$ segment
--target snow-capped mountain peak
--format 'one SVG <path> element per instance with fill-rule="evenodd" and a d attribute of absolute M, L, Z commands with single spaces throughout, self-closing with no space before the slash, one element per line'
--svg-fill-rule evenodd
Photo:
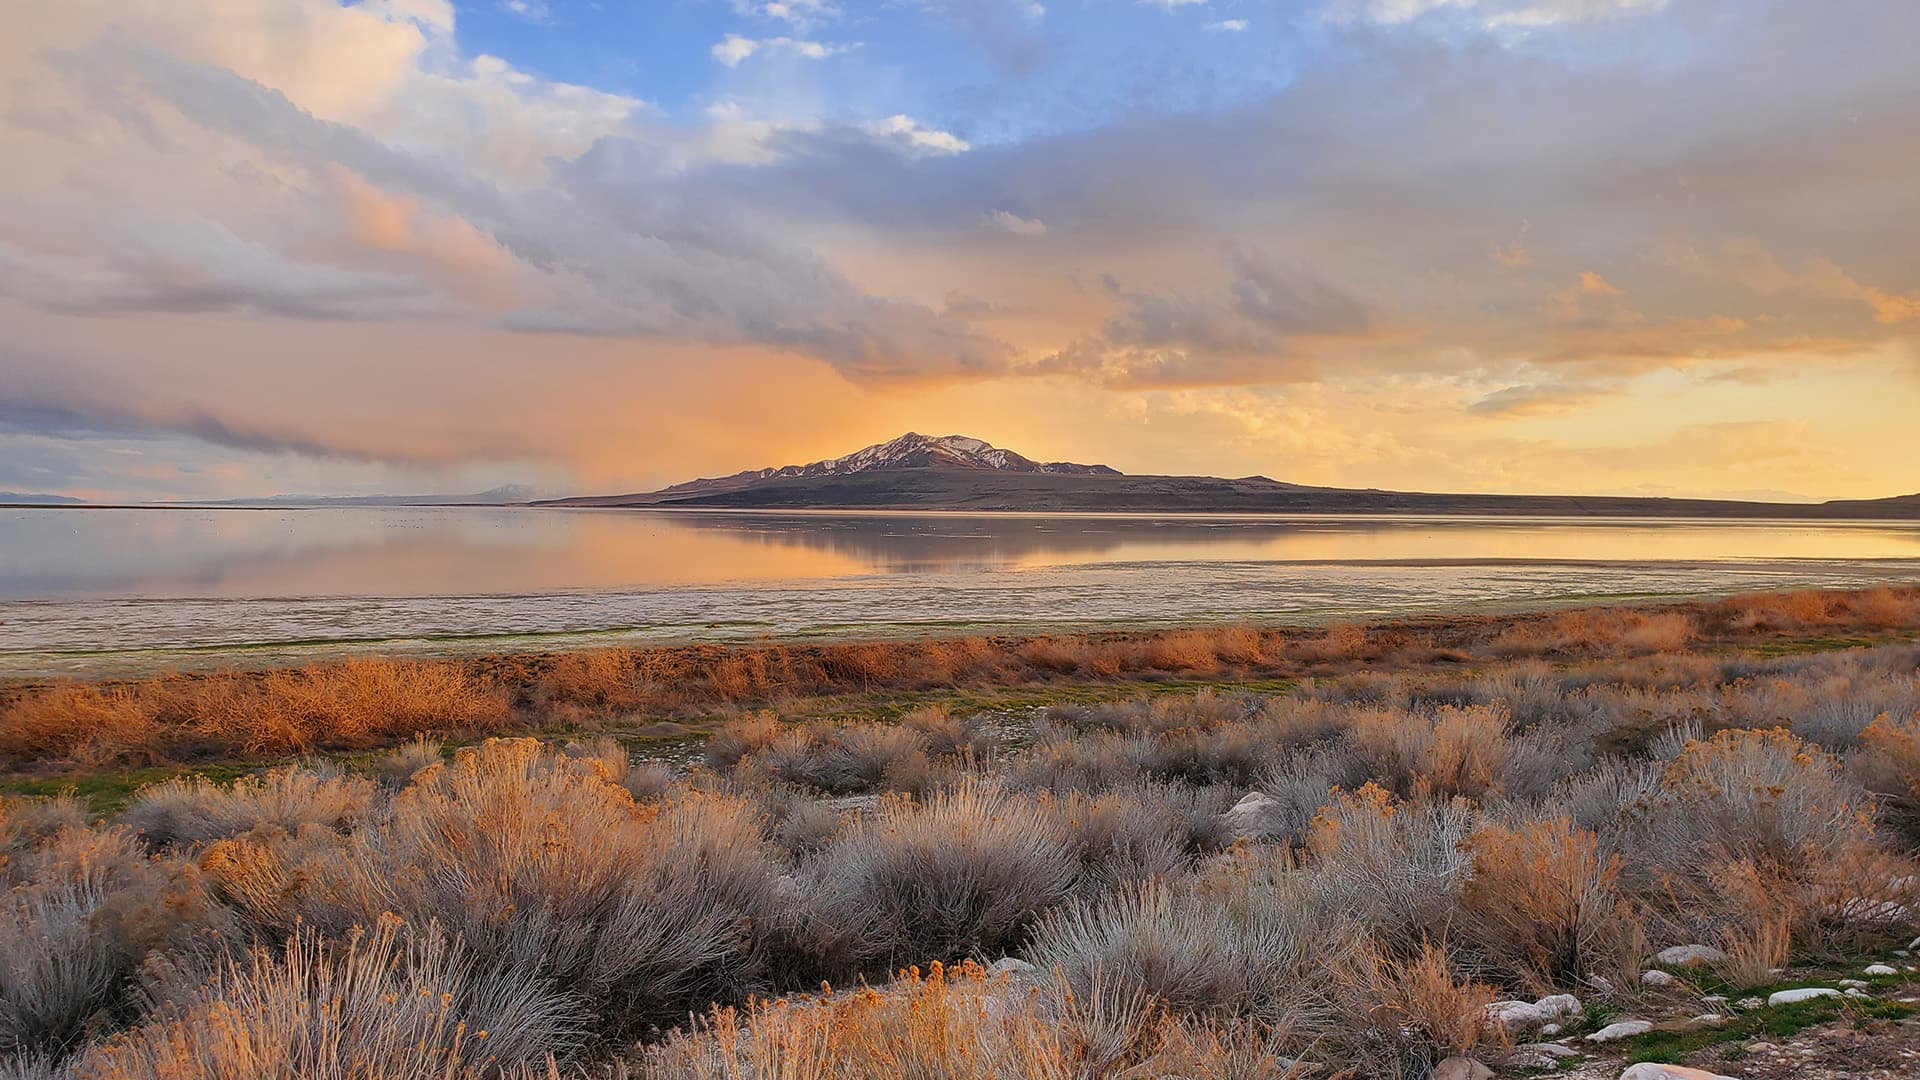
<path fill-rule="evenodd" d="M 884 443 L 876 444 L 845 456 L 806 464 L 747 471 L 723 478 L 697 480 L 667 489 L 676 492 L 706 489 L 733 489 L 765 481 L 850 475 L 885 470 L 934 468 L 939 469 L 972 469 L 1008 472 L 1106 476 L 1121 475 L 1105 465 L 1086 465 L 1064 462 L 1036 462 L 1010 450 L 995 447 L 985 441 L 963 435 L 929 436 L 910 432 Z"/>

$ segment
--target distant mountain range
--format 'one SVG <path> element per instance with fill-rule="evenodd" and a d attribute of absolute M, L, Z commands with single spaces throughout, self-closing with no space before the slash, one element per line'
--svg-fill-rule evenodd
<path fill-rule="evenodd" d="M 0 491 L 0 505 L 81 505 L 84 501 L 72 497 L 38 493 L 22 493 L 7 491 Z"/>
<path fill-rule="evenodd" d="M 472 494 L 333 496 L 286 494 L 256 498 L 234 499 L 194 503 L 203 506 L 264 507 L 386 506 L 405 506 L 518 505 L 531 501 L 536 493 L 533 489 L 522 485 L 506 485 Z"/>
<path fill-rule="evenodd" d="M 551 500 L 537 506 L 816 510 L 961 510 L 991 512 L 1387 513 L 1724 517 L 1824 519 L 1920 518 L 1920 494 L 1873 500 L 1839 500 L 1816 504 L 1647 497 L 1446 494 L 1302 486 L 1261 477 L 1129 476 L 1107 466 L 1038 462 L 975 438 L 957 435 L 934 437 L 911 433 L 839 458 L 686 482 L 653 492 Z"/>

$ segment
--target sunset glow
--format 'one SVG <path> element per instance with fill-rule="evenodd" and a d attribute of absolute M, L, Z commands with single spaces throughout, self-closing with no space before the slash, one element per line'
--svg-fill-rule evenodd
<path fill-rule="evenodd" d="M 622 491 L 841 454 L 907 431 L 969 433 L 1038 459 L 1101 462 L 1131 473 L 1255 475 L 1307 484 L 1471 492 L 1669 494 L 1793 499 L 1888 496 L 1920 490 L 1911 446 L 1920 400 L 1920 5 L 1879 0 L 1086 0 L 786 0 L 460 0 L 72 0 L 8 5 L 0 30 L 0 490 L 136 500 L 321 493 L 471 491 L 516 482 L 553 494 Z"/>

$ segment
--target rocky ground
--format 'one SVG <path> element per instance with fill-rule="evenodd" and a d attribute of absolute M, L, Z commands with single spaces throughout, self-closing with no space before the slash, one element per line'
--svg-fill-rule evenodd
<path fill-rule="evenodd" d="M 1677 947 L 1661 954 L 1668 961 L 1649 971 L 1633 994 L 1623 994 L 1600 988 L 1584 1003 L 1565 995 L 1528 1002 L 1498 1002 L 1491 1011 L 1506 1025 L 1515 1048 L 1483 1069 L 1457 1063 L 1458 1080 L 1499 1076 L 1549 1076 L 1580 1080 L 1825 1080 L 1836 1078 L 1871 1080 L 1920 1077 L 1920 965 L 1914 962 L 1914 947 L 1845 967 L 1797 968 L 1778 971 L 1770 985 L 1732 991 L 1710 972 L 1715 951 L 1697 946 Z"/>

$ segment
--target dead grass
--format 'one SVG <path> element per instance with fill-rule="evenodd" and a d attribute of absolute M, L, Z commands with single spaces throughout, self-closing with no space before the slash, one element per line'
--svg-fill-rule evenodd
<path fill-rule="evenodd" d="M 1249 1023 L 1183 1022 L 1141 1005 L 1108 1011 L 1068 999 L 1063 1007 L 970 964 L 909 969 L 884 990 L 865 988 L 853 993 L 829 993 L 809 1001 L 757 1000 L 743 1009 L 717 1008 L 646 1053 L 640 1069 L 649 1080 L 739 1080 L 749 1077 L 789 1080 L 1068 1080 L 1181 1076 L 1204 1080 L 1290 1080 L 1305 1073 L 1302 1066 L 1277 1052 L 1285 1032 Z"/>

